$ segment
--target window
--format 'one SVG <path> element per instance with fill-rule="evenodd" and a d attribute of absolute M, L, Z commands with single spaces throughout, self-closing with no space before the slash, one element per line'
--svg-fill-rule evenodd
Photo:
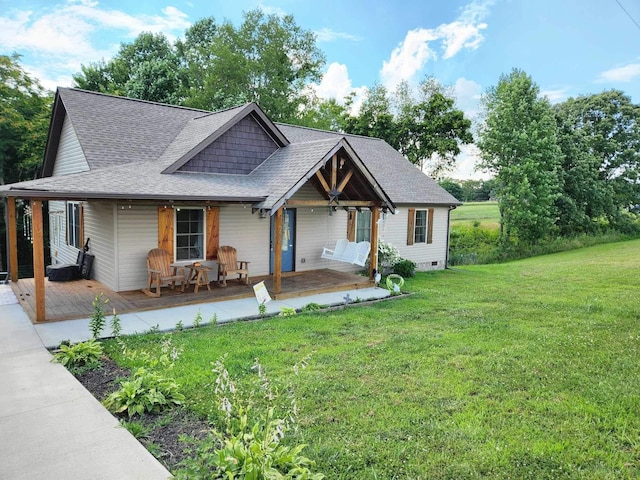
<path fill-rule="evenodd" d="M 427 210 L 416 210 L 415 215 L 414 243 L 426 243 L 427 223 Z"/>
<path fill-rule="evenodd" d="M 422 243 L 431 244 L 433 241 L 433 227 L 434 209 L 430 208 L 426 210 L 417 210 L 409 207 L 408 212 L 408 222 L 407 245 L 412 245 L 415 243 Z"/>
<path fill-rule="evenodd" d="M 357 213 L 356 228 L 356 235 L 355 242 L 370 241 L 371 227 L 371 210 L 364 210 Z"/>
<path fill-rule="evenodd" d="M 82 228 L 82 208 L 80 204 L 75 202 L 68 202 L 66 206 L 66 240 L 68 245 L 79 249 L 83 247 Z"/>
<path fill-rule="evenodd" d="M 176 261 L 193 260 L 204 260 L 205 250 L 205 242 L 204 209 L 180 208 L 176 210 L 176 244 Z"/>

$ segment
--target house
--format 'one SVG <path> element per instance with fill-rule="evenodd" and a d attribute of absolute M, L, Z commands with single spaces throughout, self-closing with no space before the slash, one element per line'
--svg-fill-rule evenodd
<path fill-rule="evenodd" d="M 244 260 L 250 261 L 251 275 L 273 275 L 275 296 L 279 293 L 281 274 L 325 268 L 353 272 L 363 267 L 321 258 L 322 247 L 333 246 L 338 239 L 369 240 L 374 254 L 379 239 L 397 246 L 401 256 L 417 263 L 419 270 L 444 269 L 447 263 L 449 211 L 460 203 L 383 140 L 274 123 L 254 102 L 216 113 L 61 87 L 56 92 L 42 172 L 40 179 L 0 187 L 0 195 L 6 199 L 10 225 L 15 219 L 15 199 L 30 200 L 33 214 L 36 294 L 45 282 L 42 261 L 42 200 L 48 200 L 52 263 L 73 263 L 86 238 L 91 238 L 94 278 L 116 292 L 140 289 L 148 282 L 145 261 L 148 250 L 159 247 L 173 253 L 176 262 L 187 264 L 197 261 L 214 266 L 219 245 L 233 245 Z M 16 281 L 15 228 L 8 228 L 12 277 Z M 371 274 L 376 265 L 375 254 L 370 263 Z"/>

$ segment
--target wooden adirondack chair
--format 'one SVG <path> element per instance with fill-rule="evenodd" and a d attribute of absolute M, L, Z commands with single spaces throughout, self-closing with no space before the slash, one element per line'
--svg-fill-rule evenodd
<path fill-rule="evenodd" d="M 237 258 L 236 248 L 229 246 L 221 246 L 218 250 L 218 282 L 223 286 L 226 286 L 226 279 L 228 275 L 238 274 L 238 281 L 247 285 L 249 284 L 249 278 L 248 261 L 238 261 Z M 222 282 L 220 283 L 220 279 L 222 276 Z"/>
<path fill-rule="evenodd" d="M 161 285 L 170 284 L 171 288 L 175 289 L 176 283 L 181 284 L 181 292 L 184 292 L 185 284 L 185 268 L 173 265 L 172 264 L 173 257 L 170 253 L 160 248 L 149 250 L 146 261 L 148 272 L 148 287 L 142 291 L 148 295 L 154 297 L 160 297 L 161 293 Z M 154 283 L 156 287 L 155 293 L 151 290 Z"/>

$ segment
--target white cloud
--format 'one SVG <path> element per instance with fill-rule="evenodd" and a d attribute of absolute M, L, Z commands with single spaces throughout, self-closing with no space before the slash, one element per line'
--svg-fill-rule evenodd
<path fill-rule="evenodd" d="M 473 50 L 478 48 L 484 39 L 481 31 L 487 28 L 487 24 L 483 22 L 494 2 L 493 0 L 475 0 L 464 7 L 456 20 L 430 29 L 421 28 L 409 31 L 403 41 L 392 52 L 389 60 L 384 62 L 380 73 L 382 82 L 387 88 L 392 89 L 403 80 L 411 80 L 425 65 L 430 60 L 436 60 L 439 56 L 430 44 L 440 42 L 442 51 L 442 59 L 451 59 L 463 49 Z"/>
<path fill-rule="evenodd" d="M 168 6 L 161 10 L 161 14 L 153 15 L 131 15 L 117 10 L 102 8 L 97 1 L 82 0 L 78 2 L 70 1 L 37 11 L 13 9 L 0 15 L 0 50 L 16 52 L 24 56 L 23 65 L 26 71 L 41 73 L 38 77 L 43 85 L 56 84 L 71 84 L 71 78 L 67 75 L 67 82 L 62 81 L 61 71 L 80 71 L 81 64 L 86 64 L 113 56 L 120 45 L 111 38 L 133 38 L 144 31 L 164 34 L 172 41 L 190 25 L 187 15 L 174 7 Z"/>
<path fill-rule="evenodd" d="M 640 76 L 640 63 L 632 63 L 627 65 L 615 68 L 602 72 L 595 81 L 602 83 L 605 82 L 629 82 Z"/>
<path fill-rule="evenodd" d="M 456 159 L 456 165 L 453 171 L 446 175 L 452 179 L 461 180 L 471 179 L 476 180 L 485 180 L 490 179 L 492 175 L 477 169 L 477 164 L 480 160 L 480 151 L 475 144 L 461 145 L 461 152 Z"/>
<path fill-rule="evenodd" d="M 346 65 L 335 62 L 330 64 L 326 72 L 323 76 L 320 84 L 311 84 L 310 86 L 314 91 L 318 97 L 325 99 L 336 99 L 338 103 L 343 104 L 345 98 L 354 91 L 355 95 L 352 107 L 352 113 L 356 114 L 359 110 L 365 95 L 368 90 L 366 86 L 354 87 L 348 73 Z"/>
<path fill-rule="evenodd" d="M 282 8 L 278 7 L 265 5 L 259 2 L 258 7 L 262 12 L 263 12 L 268 15 L 275 15 L 280 17 L 284 17 L 288 14 Z"/>
<path fill-rule="evenodd" d="M 467 118 L 473 120 L 477 117 L 479 110 L 479 104 L 482 92 L 482 86 L 474 81 L 461 77 L 454 83 L 454 93 L 456 100 L 456 106 L 462 110 Z"/>
<path fill-rule="evenodd" d="M 337 40 L 361 41 L 360 37 L 347 33 L 341 32 L 336 32 L 329 28 L 326 27 L 321 29 L 314 32 L 319 42 L 329 42 Z"/>
<path fill-rule="evenodd" d="M 547 98 L 551 104 L 554 104 L 562 102 L 567 99 L 569 95 L 568 88 L 561 88 L 559 89 L 549 89 L 540 91 L 540 96 Z"/>

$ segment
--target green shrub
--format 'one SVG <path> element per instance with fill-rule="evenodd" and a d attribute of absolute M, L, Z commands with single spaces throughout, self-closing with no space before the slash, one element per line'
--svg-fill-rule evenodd
<path fill-rule="evenodd" d="M 326 307 L 317 303 L 313 302 L 310 302 L 302 307 L 301 310 L 303 312 L 313 312 L 318 311 Z"/>
<path fill-rule="evenodd" d="M 182 404 L 184 400 L 184 395 L 180 393 L 178 384 L 172 378 L 166 377 L 142 367 L 137 369 L 129 380 L 123 380 L 119 389 L 108 396 L 104 403 L 105 407 L 114 413 L 122 413 L 126 411 L 130 418 L 135 414 L 152 413 L 157 413 L 167 408 Z"/>
<path fill-rule="evenodd" d="M 97 367 L 103 354 L 102 344 L 94 339 L 85 342 L 81 342 L 73 345 L 61 344 L 58 351 L 54 355 L 52 361 L 60 364 L 72 370 L 82 367 Z"/>
<path fill-rule="evenodd" d="M 401 259 L 393 265 L 393 269 L 396 274 L 400 275 L 405 278 L 411 278 L 415 276 L 416 263 L 410 260 L 406 259 Z"/>

